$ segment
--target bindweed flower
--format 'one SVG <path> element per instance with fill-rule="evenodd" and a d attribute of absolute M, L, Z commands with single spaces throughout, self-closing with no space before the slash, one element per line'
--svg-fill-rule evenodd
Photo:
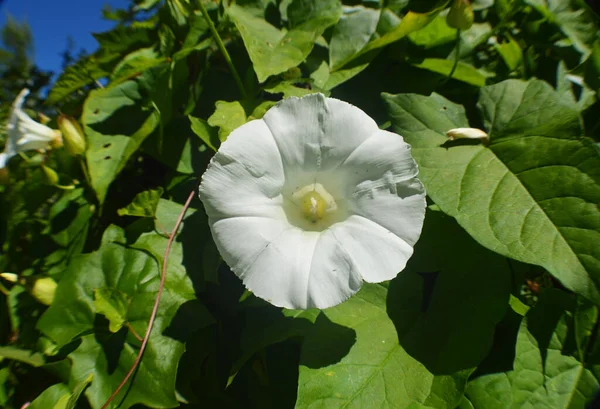
<path fill-rule="evenodd" d="M 22 152 L 30 150 L 44 150 L 62 145 L 62 137 L 60 131 L 52 129 L 35 121 L 26 114 L 22 109 L 25 98 L 29 93 L 29 89 L 23 89 L 17 97 L 12 106 L 7 125 L 7 139 L 4 152 L 0 154 L 0 168 L 4 168 L 8 160 L 12 157 Z"/>
<path fill-rule="evenodd" d="M 418 170 L 407 143 L 399 135 L 379 129 L 376 123 L 359 108 L 317 93 L 300 98 L 288 98 L 270 109 L 262 119 L 249 122 L 234 130 L 216 153 L 203 176 L 199 192 L 205 208 L 214 240 L 224 260 L 252 292 L 276 306 L 299 309 L 331 307 L 342 302 L 358 291 L 363 282 L 381 282 L 393 278 L 404 268 L 422 229 L 425 210 L 425 189 L 417 177 Z"/>
<path fill-rule="evenodd" d="M 480 140 L 485 143 L 489 142 L 489 138 L 487 133 L 482 130 L 475 128 L 455 128 L 446 132 L 446 134 L 450 140 L 463 139 L 476 139 Z"/>

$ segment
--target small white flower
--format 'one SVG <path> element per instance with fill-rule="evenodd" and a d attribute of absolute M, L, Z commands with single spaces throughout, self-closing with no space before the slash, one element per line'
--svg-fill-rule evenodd
<path fill-rule="evenodd" d="M 252 292 L 276 306 L 299 309 L 331 307 L 342 302 L 359 290 L 363 281 L 378 282 L 392 279 L 404 268 L 422 229 L 426 204 L 424 187 L 417 177 L 418 169 L 408 146 L 399 135 L 379 129 L 374 121 L 360 109 L 347 103 L 318 94 L 286 99 L 268 111 L 262 119 L 249 122 L 233 131 L 214 156 L 202 179 L 199 194 L 207 213 L 213 238 L 224 260 Z"/>
<path fill-rule="evenodd" d="M 22 109 L 25 98 L 29 93 L 29 89 L 23 89 L 13 103 L 6 128 L 7 132 L 7 138 L 4 152 L 0 154 L 0 169 L 5 167 L 8 160 L 20 152 L 31 150 L 46 150 L 53 146 L 62 144 L 62 140 L 60 131 L 54 130 L 31 119 Z"/>
<path fill-rule="evenodd" d="M 489 140 L 488 134 L 482 130 L 475 128 L 456 128 L 448 131 L 446 133 L 450 140 L 461 139 L 478 139 L 485 143 L 487 143 Z"/>

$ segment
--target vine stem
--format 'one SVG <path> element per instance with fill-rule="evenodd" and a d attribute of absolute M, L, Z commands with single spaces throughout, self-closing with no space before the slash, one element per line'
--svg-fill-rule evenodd
<path fill-rule="evenodd" d="M 241 94 L 243 99 L 247 101 L 248 97 L 242 81 L 223 42 L 202 1 L 203 0 L 196 0 L 196 4 L 199 6 L 200 10 L 208 25 L 212 35 L 215 40 L 220 51 L 225 59 L 228 66 L 232 74 Z"/>
<path fill-rule="evenodd" d="M 460 56 L 460 48 L 461 40 L 460 36 L 461 30 L 457 28 L 456 33 L 456 49 L 454 62 L 450 72 L 449 73 L 442 83 L 443 84 L 444 84 L 450 80 L 455 72 L 457 68 L 459 62 Z"/>
<path fill-rule="evenodd" d="M 157 293 L 154 305 L 144 337 L 139 351 L 135 360 L 128 373 L 113 393 L 105 403 L 101 409 L 106 409 L 125 385 L 137 368 L 141 360 L 150 336 L 157 313 L 160 301 L 164 288 L 166 277 L 169 253 L 172 245 L 186 212 L 190 205 L 193 198 L 196 193 L 199 184 L 199 180 L 195 188 L 189 195 L 180 213 L 168 240 L 163 258 L 162 268 L 159 287 Z"/>

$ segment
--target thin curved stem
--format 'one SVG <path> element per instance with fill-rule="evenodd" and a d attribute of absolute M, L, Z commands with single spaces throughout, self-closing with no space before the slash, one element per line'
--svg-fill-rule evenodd
<path fill-rule="evenodd" d="M 149 321 L 146 332 L 142 341 L 141 347 L 133 364 L 126 376 L 102 407 L 101 409 L 106 409 L 111 402 L 125 385 L 137 368 L 141 360 L 150 336 L 157 313 L 165 283 L 167 270 L 168 258 L 172 244 L 176 236 L 186 212 L 189 207 L 192 200 L 196 193 L 198 184 L 189 195 L 180 213 L 168 240 L 163 258 L 162 268 L 159 287 L 157 293 L 154 305 Z"/>
<path fill-rule="evenodd" d="M 223 42 L 202 1 L 203 0 L 196 0 L 196 3 L 200 9 L 200 10 L 208 25 L 212 35 L 215 40 L 220 51 L 225 59 L 228 66 L 232 74 L 241 94 L 243 99 L 247 101 L 248 97 L 242 81 Z"/>
<path fill-rule="evenodd" d="M 461 41 L 460 34 L 461 30 L 457 28 L 456 33 L 456 40 L 455 38 L 456 45 L 455 56 L 453 65 L 448 75 L 442 82 L 442 84 L 444 84 L 450 80 L 455 72 L 457 68 L 459 62 L 460 56 L 460 47 Z"/>

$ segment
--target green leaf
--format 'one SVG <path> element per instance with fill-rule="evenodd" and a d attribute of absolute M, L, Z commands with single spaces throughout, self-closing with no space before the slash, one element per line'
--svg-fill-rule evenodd
<path fill-rule="evenodd" d="M 342 67 L 348 61 L 364 47 L 375 33 L 379 19 L 380 11 L 375 9 L 358 6 L 351 7 L 343 6 L 343 13 L 335 27 L 333 33 L 329 46 L 329 64 L 332 70 Z"/>
<path fill-rule="evenodd" d="M 411 33 L 419 30 L 425 27 L 433 21 L 439 12 L 438 8 L 428 13 L 422 13 L 408 12 L 397 26 L 380 37 L 371 41 L 357 54 L 355 58 L 374 50 L 384 47 L 405 37 Z"/>
<path fill-rule="evenodd" d="M 527 314 L 521 324 L 517 340 L 514 367 L 514 371 L 484 375 L 468 383 L 467 396 L 475 409 L 504 409 L 528 407 L 534 408 L 543 407 L 560 409 L 565 408 L 583 408 L 595 394 L 600 384 L 590 368 L 584 364 L 582 359 L 577 357 L 578 351 L 574 347 L 574 336 L 577 332 L 575 321 L 581 313 L 577 309 L 574 297 L 559 290 L 549 289 L 542 292 L 538 302 Z M 587 346 L 583 345 L 584 351 Z"/>
<path fill-rule="evenodd" d="M 4 359 L 8 359 L 17 361 L 25 363 L 34 367 L 38 367 L 45 364 L 45 360 L 43 355 L 37 352 L 25 350 L 10 346 L 0 346 L 0 360 Z"/>
<path fill-rule="evenodd" d="M 505 36 L 508 42 L 498 43 L 495 44 L 495 48 L 498 52 L 504 61 L 510 73 L 515 70 L 523 64 L 523 52 L 518 42 L 513 39 L 508 33 Z"/>
<path fill-rule="evenodd" d="M 544 267 L 568 288 L 596 302 L 600 302 L 598 287 L 600 280 L 600 248 L 591 243 L 600 241 L 600 211 L 597 206 L 600 201 L 600 157 L 590 140 L 580 137 L 581 132 L 578 112 L 560 101 L 552 88 L 544 82 L 536 80 L 527 83 L 511 80 L 482 89 L 479 104 L 491 142 L 489 147 L 473 142 L 449 142 L 444 133 L 453 128 L 469 126 L 463 108 L 434 93 L 431 97 L 409 94 L 395 96 L 383 94 L 395 130 L 406 138 L 419 165 L 421 179 L 427 188 L 428 194 L 443 211 L 456 218 L 460 225 L 480 243 L 491 250 L 515 259 Z"/>
<path fill-rule="evenodd" d="M 151 68 L 166 62 L 165 57 L 160 57 L 153 47 L 136 50 L 125 56 L 114 69 L 110 76 L 111 80 L 110 87 L 132 78 Z"/>
<path fill-rule="evenodd" d="M 537 9 L 548 21 L 556 25 L 572 42 L 575 48 L 586 58 L 591 51 L 591 45 L 595 40 L 597 28 L 595 22 L 593 13 L 577 4 L 577 0 L 525 0 L 525 3 L 530 5 Z"/>
<path fill-rule="evenodd" d="M 294 12 L 296 16 L 292 21 L 297 24 L 286 32 L 279 30 L 261 18 L 257 17 L 244 7 L 236 4 L 229 7 L 226 12 L 235 24 L 241 35 L 257 75 L 259 82 L 263 82 L 270 76 L 282 73 L 302 63 L 311 51 L 316 40 L 321 36 L 325 29 L 336 23 L 341 14 L 341 4 L 336 0 L 294 0 L 290 8 L 296 4 L 295 9 L 312 10 L 313 19 L 299 11 Z"/>
<path fill-rule="evenodd" d="M 408 35 L 409 39 L 415 44 L 424 48 L 427 49 L 453 42 L 456 38 L 456 29 L 450 28 L 446 22 L 446 17 L 438 14 L 431 22 L 430 24 L 425 27 L 413 32 Z"/>
<path fill-rule="evenodd" d="M 56 404 L 61 401 L 66 404 L 71 394 L 71 391 L 67 385 L 63 384 L 57 384 L 48 388 L 41 393 L 28 407 L 28 409 L 54 409 Z"/>
<path fill-rule="evenodd" d="M 144 111 L 144 94 L 137 81 L 127 81 L 115 87 L 95 90 L 91 92 L 84 105 L 82 117 L 85 133 L 88 139 L 88 147 L 86 154 L 91 183 L 101 204 L 104 200 L 110 185 L 135 151 L 139 148 L 141 144 L 157 127 L 160 122 L 160 114 L 154 109 Z"/>
<path fill-rule="evenodd" d="M 76 409 L 77 402 L 85 389 L 86 389 L 93 379 L 93 372 L 88 377 L 77 384 L 73 392 L 69 398 L 64 408 L 65 409 Z"/>
<path fill-rule="evenodd" d="M 149 190 L 138 193 L 130 204 L 125 207 L 118 210 L 118 215 L 123 216 L 154 217 L 159 200 L 163 193 L 162 187 L 157 189 Z"/>
<path fill-rule="evenodd" d="M 503 257 L 486 249 L 473 240 L 452 218 L 439 211 L 433 211 L 428 209 L 422 234 L 415 247 L 415 252 L 404 270 L 390 283 L 387 302 L 387 311 L 395 325 L 401 345 L 413 357 L 423 364 L 434 374 L 453 374 L 463 370 L 476 368 L 487 355 L 491 347 L 496 325 L 503 317 L 507 310 L 512 278 L 511 270 Z"/>
<path fill-rule="evenodd" d="M 118 55 L 99 56 L 93 55 L 92 56 L 83 58 L 73 65 L 66 68 L 60 75 L 56 81 L 49 94 L 47 100 L 47 104 L 56 104 L 74 92 L 102 78 L 109 76 L 112 69 L 119 59 Z"/>
<path fill-rule="evenodd" d="M 71 382 L 80 382 L 93 373 L 94 378 L 86 393 L 92 407 L 99 408 L 121 381 L 133 363 L 141 345 L 133 332 L 125 327 L 113 334 L 106 330 L 93 332 L 102 321 L 97 322 L 94 289 L 108 289 L 125 294 L 128 300 L 127 321 L 139 337 L 145 333 L 159 284 L 159 270 L 157 260 L 145 251 L 126 247 L 123 231 L 111 225 L 106 231 L 99 250 L 93 253 L 80 256 L 71 263 L 57 289 L 56 300 L 38 322 L 38 328 L 61 347 L 78 338 L 81 343 L 68 357 L 72 362 Z M 122 400 L 121 407 L 128 408 L 138 403 L 153 407 L 174 407 L 177 403 L 175 396 L 175 377 L 179 359 L 184 351 L 184 343 L 188 329 L 201 327 L 210 324 L 208 312 L 193 321 L 193 325 L 177 317 L 183 312 L 182 305 L 196 301 L 192 281 L 182 268 L 170 268 L 156 319 L 142 362 L 127 394 L 117 398 Z M 156 236 L 160 243 L 166 242 L 166 238 L 151 232 L 152 237 Z M 180 261 L 171 260 L 169 266 L 176 266 Z"/>
<path fill-rule="evenodd" d="M 211 149 L 216 152 L 220 143 L 216 130 L 209 125 L 205 120 L 191 116 L 188 116 L 191 124 L 191 128 L 194 133 Z"/>
<path fill-rule="evenodd" d="M 118 290 L 111 288 L 94 288 L 94 307 L 97 313 L 105 316 L 109 322 L 109 330 L 113 333 L 117 332 L 120 330 L 127 320 L 127 311 L 130 300 L 126 294 Z"/>
<path fill-rule="evenodd" d="M 306 336 L 301 352 L 297 408 L 356 408 L 377 407 L 406 408 L 412 403 L 443 409 L 454 409 L 460 401 L 469 371 L 463 371 L 457 374 L 434 375 L 421 363 L 410 355 L 398 342 L 398 336 L 392 322 L 386 313 L 386 289 L 379 285 L 365 284 L 359 293 L 340 305 L 323 311 L 317 319 L 313 328 Z"/>
<path fill-rule="evenodd" d="M 229 134 L 234 130 L 245 123 L 246 123 L 246 113 L 239 101 L 228 102 L 224 101 L 217 101 L 215 104 L 215 111 L 207 120 L 208 125 L 219 128 L 218 136 L 220 141 L 224 142 Z M 195 121 L 197 126 L 201 125 L 199 121 Z"/>
<path fill-rule="evenodd" d="M 452 76 L 452 79 L 458 80 L 474 86 L 481 87 L 485 85 L 487 76 L 482 73 L 482 72 L 471 65 L 461 62 L 459 62 Z M 445 59 L 431 58 L 426 58 L 418 62 L 412 63 L 413 66 L 447 76 L 449 75 L 455 62 L 453 61 Z"/>

